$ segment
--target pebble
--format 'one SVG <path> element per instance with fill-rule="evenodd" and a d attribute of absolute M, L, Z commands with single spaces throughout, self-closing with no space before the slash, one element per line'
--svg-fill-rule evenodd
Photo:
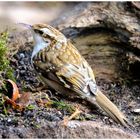
<path fill-rule="evenodd" d="M 8 118 L 7 121 L 8 123 L 11 122 L 11 118 Z"/>
<path fill-rule="evenodd" d="M 22 65 L 24 65 L 24 61 L 20 61 L 18 62 Z"/>
<path fill-rule="evenodd" d="M 76 127 L 80 126 L 80 124 L 72 121 L 69 121 L 68 123 L 68 127 L 71 128 L 78 128 Z"/>
<path fill-rule="evenodd" d="M 136 113 L 140 114 L 140 109 L 134 109 L 133 112 Z"/>
<path fill-rule="evenodd" d="M 24 53 L 20 53 L 20 55 L 19 53 L 20 59 L 25 58 L 25 54 Z"/>

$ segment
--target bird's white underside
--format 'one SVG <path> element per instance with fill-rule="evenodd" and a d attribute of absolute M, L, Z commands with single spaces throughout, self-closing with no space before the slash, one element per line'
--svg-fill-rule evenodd
<path fill-rule="evenodd" d="M 31 59 L 41 50 L 43 50 L 46 46 L 46 48 L 50 45 L 51 41 L 48 39 L 46 43 L 41 36 L 37 34 L 33 34 L 35 35 L 33 37 L 35 41 L 35 45 L 32 53 Z"/>
<path fill-rule="evenodd" d="M 31 60 L 38 52 L 46 47 L 47 47 L 51 44 L 51 40 L 47 39 L 49 40 L 45 39 L 45 42 L 41 36 L 35 33 L 33 32 L 35 31 L 32 31 L 34 40 L 35 41 L 35 45 L 32 53 Z M 58 49 L 60 49 L 62 45 L 61 43 L 65 43 L 63 44 L 65 45 L 67 41 L 66 37 L 62 34 L 62 35 L 57 36 L 50 30 L 46 28 L 42 28 L 41 30 L 46 34 L 50 35 L 49 36 L 53 37 L 57 40 L 59 40 L 59 43 L 58 41 L 55 47 Z"/>

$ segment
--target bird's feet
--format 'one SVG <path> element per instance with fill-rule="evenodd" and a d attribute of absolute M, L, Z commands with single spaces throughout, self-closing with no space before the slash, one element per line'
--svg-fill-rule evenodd
<path fill-rule="evenodd" d="M 65 116 L 62 122 L 62 125 L 66 127 L 68 126 L 68 122 L 74 118 L 82 112 L 81 110 L 80 112 L 79 106 L 76 106 L 75 111 L 72 115 L 71 113 L 71 116 L 67 117 L 69 116 Z"/>

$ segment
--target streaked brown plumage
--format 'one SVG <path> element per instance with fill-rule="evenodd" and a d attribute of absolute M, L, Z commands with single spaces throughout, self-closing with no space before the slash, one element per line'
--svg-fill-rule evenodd
<path fill-rule="evenodd" d="M 36 24 L 31 26 L 27 25 L 31 30 L 33 34 L 35 42 L 35 44 L 32 55 L 31 60 L 36 70 L 45 83 L 56 90 L 61 92 L 63 94 L 67 94 L 67 93 L 72 95 L 75 94 L 88 101 L 92 103 L 93 104 L 97 103 L 109 116 L 117 122 L 127 127 L 127 120 L 125 117 L 113 103 L 100 91 L 96 84 L 95 78 L 93 72 L 91 68 L 87 62 L 80 54 L 78 50 L 68 41 L 64 35 L 54 28 L 48 25 L 44 24 Z"/>

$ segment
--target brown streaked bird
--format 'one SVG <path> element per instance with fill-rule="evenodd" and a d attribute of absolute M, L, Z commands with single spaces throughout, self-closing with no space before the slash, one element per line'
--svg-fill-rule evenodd
<path fill-rule="evenodd" d="M 32 54 L 31 58 L 31 62 L 35 68 L 37 72 L 43 80 L 44 82 L 45 83 L 57 91 L 61 92 L 63 94 L 71 93 L 71 97 L 74 93 L 75 94 L 83 99 L 84 99 L 95 105 L 95 103 L 103 110 L 114 120 L 124 126 L 127 127 L 129 123 L 126 118 L 120 110 L 101 92 L 96 83 L 93 71 L 90 66 L 85 59 L 81 55 L 77 49 L 72 44 L 63 34 L 56 29 L 49 25 L 45 24 L 39 24 L 31 25 L 23 24 L 27 27 L 30 28 L 31 32 L 32 32 L 35 43 Z"/>

